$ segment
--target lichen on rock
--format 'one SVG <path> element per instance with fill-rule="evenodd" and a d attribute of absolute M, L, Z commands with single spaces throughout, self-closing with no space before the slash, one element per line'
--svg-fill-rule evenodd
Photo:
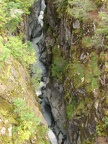
<path fill-rule="evenodd" d="M 70 1 L 60 1 L 55 1 L 57 0 L 51 1 L 47 0 L 47 16 L 46 14 L 47 21 L 46 26 L 48 26 L 46 34 L 46 44 L 47 49 L 48 53 L 48 58 L 50 59 L 49 64 L 54 67 L 51 67 L 50 79 L 55 83 L 55 81 L 59 82 L 63 84 L 63 94 L 64 94 L 62 98 L 65 102 L 65 108 L 68 120 L 65 128 L 68 132 L 66 134 L 67 138 L 63 143 L 76 144 L 85 144 L 108 143 L 108 133 L 107 118 L 108 120 L 107 113 L 107 104 L 106 106 L 107 98 L 107 88 L 108 90 L 107 83 L 108 79 L 107 68 L 108 68 L 107 63 L 108 56 L 107 55 L 107 43 L 108 45 L 107 36 L 107 25 L 106 25 L 108 17 L 106 15 L 108 8 L 108 1 L 96 1 L 94 2 L 89 0 L 83 1 L 76 0 Z M 54 68 L 61 69 L 64 78 L 59 81 L 61 75 L 54 75 L 53 72 Z M 59 64 L 61 61 L 61 56 L 64 61 L 65 67 L 59 66 Z M 50 40 L 56 41 L 50 46 Z M 56 47 L 56 53 L 53 52 Z M 55 63 L 54 59 L 57 59 L 57 62 Z M 59 68 L 55 67 L 58 65 Z"/>

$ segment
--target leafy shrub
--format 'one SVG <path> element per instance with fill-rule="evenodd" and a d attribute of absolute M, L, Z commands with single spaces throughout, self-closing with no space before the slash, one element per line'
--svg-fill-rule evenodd
<path fill-rule="evenodd" d="M 45 135 L 46 130 L 44 126 L 42 125 L 40 125 L 40 119 L 34 115 L 34 114 L 33 110 L 28 107 L 25 101 L 20 98 L 18 98 L 13 101 L 14 107 L 15 108 L 14 111 L 16 113 L 17 117 L 17 125 L 14 126 L 13 131 L 13 138 L 15 138 L 15 142 L 18 143 L 24 142 L 24 141 L 28 140 L 35 135 L 37 135 L 38 138 L 42 143 L 42 140 Z M 39 134 L 40 136 L 39 138 L 38 136 Z M 42 132 L 39 131 L 42 130 Z M 41 132 L 41 136 L 40 134 Z"/>
<path fill-rule="evenodd" d="M 18 24 L 21 19 L 21 14 L 23 13 L 21 9 L 18 9 L 18 3 L 15 3 L 10 1 L 10 2 L 5 0 L 1 2 L 0 5 L 0 10 L 1 14 L 0 15 L 0 28 L 4 29 L 4 31 L 6 27 L 7 28 L 9 26 L 11 26 L 12 29 L 15 29 L 17 24 Z"/>
<path fill-rule="evenodd" d="M 14 0 L 15 2 L 15 3 L 19 4 L 19 8 L 23 10 L 25 12 L 23 13 L 29 14 L 29 9 L 32 4 L 33 4 L 34 0 L 28 0 L 24 1 L 20 0 Z"/>
<path fill-rule="evenodd" d="M 5 2 L 4 1 L 0 1 L 0 28 L 3 27 L 3 26 L 6 22 L 7 21 L 6 16 L 6 6 L 7 6 Z"/>
<path fill-rule="evenodd" d="M 4 1 L 0 1 L 0 29 L 11 29 L 9 30 L 13 31 L 17 28 L 16 27 L 21 20 L 22 13 L 23 14 L 29 14 L 29 7 L 33 4 L 34 0 L 29 1 L 29 0 L 24 1 L 20 0 L 2 0 Z"/>
<path fill-rule="evenodd" d="M 10 53 L 10 50 L 6 48 L 3 44 L 3 39 L 0 35 L 0 62 L 4 62 Z"/>
<path fill-rule="evenodd" d="M 5 61 L 8 56 L 11 55 L 15 58 L 21 63 L 25 66 L 29 66 L 28 65 L 33 63 L 35 60 L 35 53 L 30 42 L 22 43 L 21 39 L 19 37 L 11 36 L 13 37 L 9 37 L 8 41 L 4 44 L 3 43 L 3 39 L 4 38 L 0 37 L 0 61 L 3 61 L 1 62 Z"/>
<path fill-rule="evenodd" d="M 11 37 L 5 39 L 4 36 L 8 36 L 9 33 L 14 32 L 16 29 L 18 25 L 18 24 L 22 19 L 22 14 L 28 14 L 29 12 L 29 8 L 33 3 L 34 0 L 29 1 L 29 0 L 24 1 L 20 0 L 4 0 L 0 1 L 0 33 L 3 35 L 0 38 L 0 65 L 4 65 L 3 64 L 9 55 L 13 55 L 20 63 L 27 66 L 35 61 L 35 52 L 34 52 L 32 47 L 30 43 L 31 42 L 28 42 L 22 43 L 21 37 L 9 36 Z M 5 33 L 6 31 L 6 35 Z M 8 31 L 8 34 L 7 33 Z"/>

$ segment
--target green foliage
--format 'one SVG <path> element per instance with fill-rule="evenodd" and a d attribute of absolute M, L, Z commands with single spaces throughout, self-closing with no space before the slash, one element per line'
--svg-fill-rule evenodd
<path fill-rule="evenodd" d="M 96 0 L 95 2 L 97 6 L 97 7 L 101 7 L 103 3 L 104 2 L 100 0 Z"/>
<path fill-rule="evenodd" d="M 92 54 L 91 52 L 91 62 L 92 68 L 91 66 L 92 72 L 94 77 L 99 77 L 100 73 L 100 70 L 98 64 L 98 55 L 97 54 L 93 52 Z"/>
<path fill-rule="evenodd" d="M 20 0 L 14 0 L 15 2 L 15 3 L 19 4 L 19 8 L 23 10 L 25 14 L 26 13 L 29 14 L 29 9 L 33 3 L 35 1 L 33 0 L 28 0 L 24 1 Z"/>
<path fill-rule="evenodd" d="M 106 35 L 104 36 L 108 35 L 108 24 L 107 26 L 108 20 L 108 14 L 105 12 L 99 12 L 99 16 L 101 20 L 99 24 L 97 29 L 97 33 L 99 34 Z"/>
<path fill-rule="evenodd" d="M 75 18 L 83 19 L 87 18 L 88 14 L 88 12 L 92 11 L 96 9 L 96 7 L 95 3 L 89 0 L 58 0 L 60 1 L 55 1 L 57 7 L 57 11 L 59 15 L 63 15 L 61 13 L 62 10 L 64 12 L 65 11 L 67 15 L 73 16 Z"/>
<path fill-rule="evenodd" d="M 58 8 L 62 8 L 62 6 L 66 5 L 68 2 L 68 0 L 56 0 L 55 3 L 56 4 Z"/>
<path fill-rule="evenodd" d="M 106 116 L 105 119 L 105 124 L 107 127 L 108 129 L 108 116 Z"/>
<path fill-rule="evenodd" d="M 98 122 L 96 127 L 96 131 L 99 137 L 100 136 L 108 136 L 108 116 L 105 116 L 104 119 L 104 121 L 100 121 Z"/>
<path fill-rule="evenodd" d="M 60 48 L 57 48 L 56 45 L 53 49 L 52 54 L 53 52 L 53 61 L 51 69 L 52 74 L 53 78 L 59 81 L 61 81 L 63 79 L 63 75 L 66 64 L 66 62 L 61 55 L 61 53 Z"/>
<path fill-rule="evenodd" d="M 69 120 L 70 118 L 71 120 L 72 115 L 74 111 L 75 105 L 76 107 L 77 102 L 75 97 L 71 97 L 71 102 L 66 104 L 66 112 Z M 65 99 L 67 102 L 67 96 L 66 94 Z"/>
<path fill-rule="evenodd" d="M 99 123 L 96 127 L 96 131 L 99 137 L 100 136 L 106 136 L 105 131 L 106 127 L 105 124 L 100 123 L 100 125 Z"/>
<path fill-rule="evenodd" d="M 6 60 L 10 53 L 10 50 L 6 48 L 3 44 L 3 39 L 0 35 L 0 62 L 4 62 Z"/>
<path fill-rule="evenodd" d="M 99 87 L 98 78 L 94 78 L 93 76 L 91 86 L 92 92 L 94 89 L 98 89 Z"/>
<path fill-rule="evenodd" d="M 3 26 L 6 22 L 7 21 L 6 16 L 6 7 L 7 5 L 4 1 L 0 0 L 0 28 L 3 27 Z"/>
<path fill-rule="evenodd" d="M 29 14 L 29 7 L 33 4 L 34 0 L 29 1 L 29 0 L 24 1 L 20 0 L 0 0 L 0 29 L 5 29 L 3 30 L 10 29 L 12 31 L 13 31 L 17 28 L 16 27 L 21 20 L 22 13 L 23 14 Z"/>
<path fill-rule="evenodd" d="M 28 42 L 22 43 L 21 37 L 18 37 L 12 36 L 11 32 L 14 32 L 16 29 L 18 25 L 18 24 L 22 19 L 22 14 L 28 14 L 29 12 L 29 7 L 33 4 L 33 0 L 32 1 L 26 0 L 27 1 L 17 0 L 0 0 L 0 32 L 2 36 L 0 38 L 0 67 L 2 67 L 7 58 L 11 55 L 15 58 L 21 63 L 24 65 L 28 66 L 28 64 L 32 64 L 35 60 L 35 52 L 34 52 L 32 47 L 30 43 L 31 42 Z M 7 39 L 9 33 L 10 35 L 9 39 L 8 37 Z"/>
<path fill-rule="evenodd" d="M 108 49 L 107 43 L 108 39 L 108 24 L 107 26 L 108 20 L 108 15 L 106 11 L 108 10 L 100 12 L 98 14 L 100 20 L 97 27 L 95 31 L 95 35 L 93 37 L 93 45 L 97 48 L 103 48 Z"/>
<path fill-rule="evenodd" d="M 95 44 L 99 43 L 97 47 L 105 46 L 104 45 L 102 38 L 103 39 L 107 39 L 108 35 L 108 24 L 107 26 L 108 20 L 108 16 L 106 12 L 99 12 L 100 21 L 97 28 L 95 32 L 95 36 L 93 37 L 94 41 L 94 45 Z"/>
<path fill-rule="evenodd" d="M 9 49 L 12 55 L 20 62 L 24 64 L 32 64 L 35 60 L 35 53 L 30 42 L 22 43 L 22 42 L 19 37 L 10 37 L 9 40 L 5 45 L 5 47 Z"/>
<path fill-rule="evenodd" d="M 9 37 L 8 41 L 4 44 L 3 43 L 3 39 L 4 38 L 0 37 L 0 60 L 1 62 L 5 62 L 5 61 L 9 55 L 11 55 L 21 63 L 25 66 L 29 66 L 28 65 L 33 63 L 35 60 L 35 53 L 30 42 L 28 42 L 22 43 L 21 39 L 19 37 L 11 36 L 13 37 Z"/>
<path fill-rule="evenodd" d="M 34 64 L 30 66 L 31 80 L 33 88 L 37 88 L 38 89 L 40 85 L 40 83 L 39 83 L 42 76 L 42 70 Z"/>
<path fill-rule="evenodd" d="M 75 89 L 80 88 L 85 87 L 85 88 L 87 92 L 91 92 L 97 89 L 99 89 L 100 85 L 99 84 L 99 78 L 101 74 L 100 67 L 99 69 L 98 63 L 98 59 L 99 59 L 97 54 L 94 52 L 92 52 L 89 56 L 89 61 L 88 61 L 85 63 L 84 64 L 80 62 L 79 57 L 80 56 L 78 56 L 73 53 L 72 58 L 73 58 L 72 62 L 70 62 L 67 66 L 65 70 L 66 72 L 66 77 L 67 75 L 72 82 L 74 86 Z"/>
<path fill-rule="evenodd" d="M 85 82 L 86 85 L 91 83 L 92 77 L 93 77 L 92 72 L 91 64 L 90 63 L 86 63 L 88 64 L 84 67 L 84 70 Z"/>
<path fill-rule="evenodd" d="M 35 61 L 35 52 L 34 52 L 32 47 L 30 43 L 31 42 L 28 42 L 22 43 L 21 37 L 17 37 L 13 36 L 10 33 L 15 31 L 18 25 L 18 24 L 22 19 L 22 14 L 28 14 L 29 12 L 29 7 L 33 4 L 33 0 L 29 1 L 29 0 L 24 1 L 20 0 L 0 0 L 0 33 L 3 35 L 0 38 L 0 67 L 3 67 L 3 65 L 7 58 L 11 55 L 15 58 L 21 63 L 25 66 L 27 66 Z M 10 37 L 8 39 L 7 37 L 9 33 L 10 35 Z M 6 31 L 6 35 L 5 33 Z"/>
<path fill-rule="evenodd" d="M 58 80 L 62 80 L 63 76 L 64 68 L 65 64 L 65 60 L 61 57 L 56 57 L 53 62 L 51 72 L 52 72 L 52 76 L 56 79 Z"/>
<path fill-rule="evenodd" d="M 88 92 L 94 91 L 95 89 L 99 89 L 99 79 L 101 72 L 98 65 L 98 55 L 94 52 L 91 53 L 91 58 L 89 62 L 85 65 L 84 70 L 84 76 L 85 82 L 84 80 L 85 83 L 87 93 Z"/>
<path fill-rule="evenodd" d="M 10 2 L 6 0 L 5 0 L 1 2 L 0 5 L 0 9 L 1 13 L 0 18 L 0 28 L 4 29 L 8 27 L 9 26 L 11 26 L 12 29 L 15 29 L 17 24 L 18 24 L 21 19 L 21 14 L 24 12 L 20 9 L 18 9 L 18 3 L 15 3 L 11 1 Z"/>
<path fill-rule="evenodd" d="M 41 136 L 37 138 L 41 141 L 45 135 L 46 130 L 45 127 L 44 128 L 41 124 L 40 126 L 40 119 L 34 115 L 34 113 L 27 105 L 25 101 L 20 98 L 18 98 L 13 101 L 14 107 L 15 108 L 14 111 L 17 116 L 17 125 L 14 126 L 13 131 L 13 137 L 15 141 L 15 143 L 20 143 L 30 139 L 32 137 L 36 135 L 40 135 Z M 42 130 L 42 132 L 39 131 Z"/>
<path fill-rule="evenodd" d="M 63 14 L 62 12 L 64 12 L 66 10 L 68 2 L 68 0 L 55 0 L 55 2 L 54 3 L 57 8 L 58 17 L 60 18 Z"/>
<path fill-rule="evenodd" d="M 29 14 L 29 7 L 33 4 L 34 0 L 0 0 L 0 52 L 0 65 L 2 69 L 3 70 L 0 69 L 3 73 L 3 77 L 6 77 L 6 74 L 9 73 L 10 69 L 16 68 L 18 65 L 18 70 L 20 66 L 17 61 L 19 61 L 24 67 L 28 68 L 29 64 L 31 64 L 35 62 L 35 52 L 32 47 L 31 43 L 26 41 L 27 42 L 22 42 L 22 40 L 24 41 L 24 33 L 26 32 L 25 28 L 21 34 L 22 29 L 20 30 L 18 26 L 19 22 L 23 21 L 22 17 L 27 17 L 26 14 Z M 7 123 L 5 123 L 8 136 L 3 135 L 3 143 L 12 143 L 16 144 L 29 143 L 31 139 L 33 140 L 35 136 L 36 140 L 35 139 L 36 143 L 45 144 L 44 139 L 45 139 L 46 129 L 41 122 L 41 120 L 37 117 L 36 116 L 31 108 L 27 106 L 26 102 L 20 98 L 13 100 L 13 106 L 11 102 L 11 104 L 12 108 L 9 113 L 8 115 L 7 110 L 5 112 L 4 108 L 1 112 L 3 112 L 3 117 L 6 117 L 6 119 L 2 119 L 7 121 Z M 18 95 L 16 95 L 17 92 L 22 94 L 19 97 L 23 95 L 22 91 L 24 91 L 21 89 L 25 89 L 22 85 L 20 86 L 18 81 L 16 80 L 18 79 L 14 79 L 15 84 L 16 88 L 18 84 L 18 90 L 14 89 L 14 87 L 11 91 L 11 86 L 8 90 L 9 96 L 10 99 L 13 96 L 18 97 Z M 8 127 L 10 127 L 10 123 L 12 126 L 12 130 L 13 134 L 12 137 L 9 136 Z M 2 81 L 2 79 L 1 78 L 1 82 L 6 83 L 3 85 L 7 85 L 8 81 Z M 29 83 L 28 81 L 25 85 L 27 84 L 27 88 L 29 88 Z M 23 37 L 19 36 L 15 36 L 17 35 L 21 35 L 22 33 Z M 19 78 L 20 73 L 17 73 L 18 77 Z M 0 136 L 0 141 L 2 144 L 1 138 Z M 8 105 L 4 105 L 5 108 Z M 23 81 L 23 77 L 21 80 Z M 27 72 L 26 69 L 25 72 Z M 2 73 L 1 76 L 2 78 Z M 6 125 L 8 124 L 9 126 Z"/>
<path fill-rule="evenodd" d="M 92 11 L 96 9 L 96 7 L 94 3 L 95 2 L 93 2 L 89 0 L 84 1 L 86 0 L 68 0 L 68 2 L 67 13 L 68 13 L 75 18 L 83 19 L 88 17 L 87 16 L 88 12 Z"/>
<path fill-rule="evenodd" d="M 67 68 L 68 70 L 69 76 L 71 79 L 75 87 L 76 88 L 77 88 L 81 87 L 84 83 L 82 82 L 84 82 L 83 78 L 84 80 L 83 66 L 80 62 L 74 61 L 74 63 L 72 63 L 68 64 Z"/>
<path fill-rule="evenodd" d="M 93 44 L 92 42 L 92 38 L 90 37 L 83 37 L 82 42 L 82 46 L 83 44 L 84 48 L 91 48 Z"/>
<path fill-rule="evenodd" d="M 37 133 L 38 143 L 41 144 L 49 144 L 48 140 L 46 138 L 45 140 L 45 135 L 48 130 L 48 129 L 45 128 L 45 126 L 38 126 L 37 129 Z"/>

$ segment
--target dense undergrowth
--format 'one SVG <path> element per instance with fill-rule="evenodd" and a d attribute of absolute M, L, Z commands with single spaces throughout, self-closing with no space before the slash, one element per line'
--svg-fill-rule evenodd
<path fill-rule="evenodd" d="M 35 52 L 34 52 L 32 47 L 30 43 L 31 42 L 24 41 L 26 42 L 22 42 L 22 41 L 26 36 L 21 32 L 17 33 L 17 37 L 15 33 L 17 32 L 18 27 L 19 23 L 23 20 L 22 17 L 22 16 L 30 13 L 29 11 L 29 7 L 33 4 L 33 0 L 29 2 L 30 1 L 25 1 L 23 2 L 19 0 L 12 1 L 6 0 L 2 1 L 1 0 L 0 7 L 0 34 L 1 32 L 0 42 L 1 46 L 0 47 L 0 53 L 1 55 L 0 60 L 1 66 L 4 61 L 5 63 L 7 58 L 10 54 L 11 55 L 15 58 L 21 63 L 26 66 L 29 64 L 33 63 L 35 60 Z"/>
<path fill-rule="evenodd" d="M 33 110 L 29 108 L 25 102 L 25 101 L 20 98 L 16 98 L 18 99 L 15 99 L 13 103 L 14 103 L 14 112 L 16 115 L 17 124 L 13 127 L 13 140 L 14 140 L 16 144 L 19 143 L 21 143 L 25 141 L 25 140 L 29 140 L 31 137 L 31 139 L 35 137 L 36 136 L 38 140 L 38 143 L 47 143 L 47 141 L 45 141 L 44 137 L 47 130 L 45 126 L 41 124 L 41 120 L 37 117 L 34 114 Z M 17 140 L 16 138 L 17 136 Z"/>
<path fill-rule="evenodd" d="M 7 28 L 10 31 L 14 31 L 17 27 L 18 23 L 20 22 L 22 18 L 22 14 L 27 14 L 31 13 L 29 11 L 30 6 L 33 4 L 34 0 L 28 1 L 30 0 L 25 1 L 17 0 L 12 1 L 10 0 L 1 0 L 0 3 L 0 29 L 3 29 L 5 32 Z"/>

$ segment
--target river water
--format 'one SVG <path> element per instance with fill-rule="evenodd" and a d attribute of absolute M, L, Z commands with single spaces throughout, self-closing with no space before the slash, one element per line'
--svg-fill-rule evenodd
<path fill-rule="evenodd" d="M 35 29 L 31 32 L 36 34 L 35 35 L 34 38 L 31 39 L 33 47 L 34 47 L 36 54 L 36 63 L 33 64 L 32 75 L 33 78 L 34 76 L 37 80 L 37 84 L 38 83 L 35 90 L 37 96 L 39 97 L 42 110 L 43 115 L 47 122 L 49 127 L 50 127 L 50 126 L 52 122 L 52 117 L 50 109 L 50 107 L 49 107 L 44 99 L 43 95 L 45 92 L 46 86 L 49 81 L 48 72 L 45 64 L 46 64 L 47 55 L 46 54 L 46 50 L 44 44 L 44 40 L 43 27 L 44 23 L 43 21 L 44 15 L 44 11 L 46 7 L 45 2 L 44 0 L 38 0 L 39 2 L 39 3 L 38 7 L 40 6 L 40 8 L 37 8 L 39 10 L 36 12 L 36 16 L 37 14 L 38 16 L 35 21 L 36 21 L 35 24 Z M 49 128 L 48 134 L 49 140 L 51 144 L 57 144 L 57 141 L 55 136 L 52 130 Z"/>

